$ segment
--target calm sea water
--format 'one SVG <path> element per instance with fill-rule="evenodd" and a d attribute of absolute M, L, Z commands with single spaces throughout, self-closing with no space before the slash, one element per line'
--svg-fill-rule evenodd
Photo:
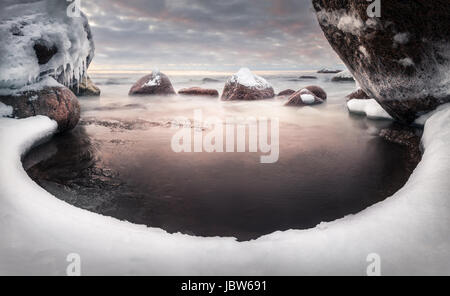
<path fill-rule="evenodd" d="M 297 90 L 311 84 L 321 85 L 329 95 L 328 103 L 312 107 L 285 107 L 286 97 L 254 102 L 223 102 L 216 98 L 174 96 L 170 97 L 129 97 L 127 93 L 132 84 L 142 75 L 120 74 L 99 74 L 91 76 L 102 90 L 101 98 L 81 98 L 82 122 L 72 133 L 56 137 L 50 142 L 33 150 L 26 158 L 24 164 L 31 177 L 42 186 L 57 197 L 80 208 L 140 224 L 161 228 L 171 233 L 178 232 L 201 236 L 232 236 L 246 241 L 279 230 L 311 228 L 324 221 L 331 221 L 360 211 L 390 196 L 403 186 L 411 172 L 407 168 L 407 151 L 402 147 L 386 142 L 377 136 L 380 129 L 391 126 L 390 121 L 372 121 L 348 113 L 344 97 L 355 89 L 355 83 L 334 83 L 330 81 L 331 75 L 308 73 L 285 73 L 265 76 L 278 92 L 290 88 Z M 170 128 L 170 122 L 181 115 L 191 119 L 199 108 L 205 117 L 214 116 L 223 119 L 230 117 L 258 117 L 280 118 L 280 150 L 279 161 L 273 164 L 260 164 L 260 153 L 174 153 L 171 148 L 171 139 L 176 131 Z M 227 77 L 223 75 L 170 75 L 175 89 L 198 86 L 222 90 Z M 299 75 L 316 75 L 318 80 L 299 79 Z M 207 77 L 218 81 L 202 82 Z"/>

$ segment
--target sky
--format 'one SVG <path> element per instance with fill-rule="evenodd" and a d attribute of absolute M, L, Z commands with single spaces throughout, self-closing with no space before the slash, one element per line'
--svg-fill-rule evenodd
<path fill-rule="evenodd" d="M 124 70 L 137 71 L 157 68 L 164 70 L 192 70 L 233 71 L 243 67 L 248 67 L 253 70 L 311 70 L 325 67 L 343 67 L 339 59 L 326 40 L 317 22 L 310 0 L 81 0 L 81 8 L 88 16 L 92 29 L 96 46 L 96 56 L 90 70 Z"/>

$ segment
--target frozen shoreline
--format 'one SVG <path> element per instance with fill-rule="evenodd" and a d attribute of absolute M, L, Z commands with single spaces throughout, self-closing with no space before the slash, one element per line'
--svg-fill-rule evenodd
<path fill-rule="evenodd" d="M 64 275 L 67 265 L 66 258 L 69 253 L 81 254 L 83 275 L 130 275 L 137 274 L 160 275 L 337 275 L 341 274 L 365 275 L 368 254 L 379 253 L 382 261 L 382 274 L 387 275 L 450 274 L 450 267 L 447 262 L 450 252 L 450 208 L 448 176 L 450 172 L 450 105 L 431 115 L 426 124 L 423 139 L 425 150 L 423 159 L 404 188 L 392 197 L 356 215 L 347 217 L 331 223 L 322 224 L 311 230 L 278 232 L 250 242 L 239 243 L 231 238 L 201 238 L 178 234 L 168 234 L 159 229 L 136 225 L 91 213 L 71 206 L 55 198 L 29 179 L 21 164 L 21 156 L 36 143 L 47 140 L 56 130 L 56 124 L 44 116 L 21 120 L 0 118 L 0 154 L 2 158 L 0 175 L 0 274 Z"/>

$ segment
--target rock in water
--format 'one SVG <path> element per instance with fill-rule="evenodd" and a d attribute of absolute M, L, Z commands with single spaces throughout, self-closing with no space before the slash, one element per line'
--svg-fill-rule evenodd
<path fill-rule="evenodd" d="M 286 89 L 288 90 L 285 90 L 279 93 L 277 96 L 289 96 L 295 93 L 297 91 L 290 89 Z"/>
<path fill-rule="evenodd" d="M 305 89 L 309 90 L 311 92 L 316 96 L 322 100 L 324 101 L 327 100 L 327 93 L 320 87 L 315 85 L 311 85 L 304 88 Z"/>
<path fill-rule="evenodd" d="M 129 95 L 167 95 L 176 94 L 176 93 L 169 78 L 164 74 L 156 70 L 149 75 L 143 77 L 137 82 L 133 85 L 129 92 Z"/>
<path fill-rule="evenodd" d="M 184 95 L 188 95 L 207 96 L 217 97 L 219 96 L 219 92 L 217 90 L 213 89 L 205 89 L 198 87 L 191 87 L 193 88 L 188 88 L 180 90 L 178 93 Z"/>
<path fill-rule="evenodd" d="M 230 101 L 231 100 L 259 100 L 273 98 L 275 95 L 273 87 L 263 78 L 259 76 L 253 74 L 250 70 L 246 68 L 242 68 L 228 80 L 225 86 L 222 96 L 222 100 Z"/>
<path fill-rule="evenodd" d="M 59 133 L 73 129 L 78 124 L 80 117 L 80 107 L 77 97 L 66 87 L 61 86 L 59 87 L 45 87 L 40 90 L 27 91 L 5 96 L 0 96 L 0 102 L 13 108 L 13 117 L 24 118 L 40 115 L 47 116 L 57 122 Z"/>
<path fill-rule="evenodd" d="M 317 96 L 311 91 L 305 88 L 293 94 L 289 97 L 289 101 L 286 104 L 286 106 L 298 106 L 315 105 L 320 104 L 324 102 L 321 98 Z"/>
<path fill-rule="evenodd" d="M 334 78 L 330 79 L 334 82 L 354 82 L 355 80 L 353 76 L 350 72 L 351 71 L 346 70 L 339 73 L 332 77 Z"/>
<path fill-rule="evenodd" d="M 408 1 L 396 0 L 385 2 L 381 5 L 381 18 L 369 17 L 367 10 L 371 2 L 356 0 L 313 0 L 313 6 L 316 11 L 319 22 L 330 44 L 347 66 L 365 93 L 374 98 L 397 120 L 406 123 L 411 123 L 415 118 L 428 111 L 435 109 L 438 105 L 450 101 L 449 75 L 450 71 L 450 6 L 448 0 L 419 1 L 415 0 Z"/>
<path fill-rule="evenodd" d="M 71 89 L 74 94 L 78 96 L 100 96 L 101 92 L 99 88 L 95 85 L 89 77 L 86 77 L 80 81 L 82 82 L 72 87 Z"/>
<path fill-rule="evenodd" d="M 336 74 L 342 72 L 342 70 L 337 70 L 325 68 L 324 68 L 320 70 L 316 73 L 323 74 Z"/>
<path fill-rule="evenodd" d="M 370 100 L 370 97 L 360 88 L 357 89 L 357 90 L 347 96 L 346 95 L 347 101 L 349 101 L 354 99 L 361 100 Z"/>

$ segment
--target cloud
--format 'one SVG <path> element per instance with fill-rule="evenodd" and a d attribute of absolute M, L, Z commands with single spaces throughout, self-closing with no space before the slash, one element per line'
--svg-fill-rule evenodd
<path fill-rule="evenodd" d="M 243 65 L 257 70 L 309 69 L 325 66 L 340 64 L 338 57 L 332 50 L 319 27 L 309 0 L 274 0 L 270 1 L 256 0 L 150 0 L 82 0 L 83 9 L 90 19 L 97 47 L 97 56 L 95 60 L 95 66 L 150 68 L 157 67 L 164 69 L 170 68 L 196 70 L 235 70 Z"/>

